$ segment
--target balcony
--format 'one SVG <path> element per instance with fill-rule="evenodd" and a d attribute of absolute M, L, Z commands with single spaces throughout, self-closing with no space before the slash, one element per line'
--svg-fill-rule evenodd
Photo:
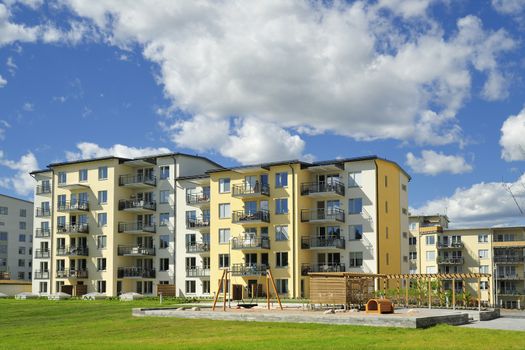
<path fill-rule="evenodd" d="M 309 182 L 301 184 L 301 195 L 319 198 L 322 197 L 345 196 L 345 187 L 343 183 L 337 180 L 333 180 L 328 182 Z"/>
<path fill-rule="evenodd" d="M 69 212 L 73 213 L 78 212 L 84 212 L 89 211 L 89 202 L 87 201 L 64 201 L 66 202 L 61 202 L 57 203 L 57 210 L 60 212 Z"/>
<path fill-rule="evenodd" d="M 464 263 L 464 258 L 462 257 L 452 257 L 444 258 L 438 257 L 438 264 L 443 265 L 460 265 Z"/>
<path fill-rule="evenodd" d="M 301 248 L 304 249 L 345 249 L 345 239 L 341 237 L 328 237 L 314 236 L 310 237 L 306 236 L 301 238 Z"/>
<path fill-rule="evenodd" d="M 508 273 L 498 273 L 497 272 L 496 277 L 498 280 L 523 280 L 525 276 L 521 275 Z"/>
<path fill-rule="evenodd" d="M 89 228 L 88 224 L 74 224 L 72 225 L 61 225 L 57 226 L 57 233 L 62 234 L 85 234 L 89 233 Z"/>
<path fill-rule="evenodd" d="M 153 175 L 131 175 L 121 175 L 119 178 L 119 186 L 131 188 L 138 188 L 136 189 L 155 187 L 156 185 L 156 177 Z"/>
<path fill-rule="evenodd" d="M 441 233 L 443 232 L 443 227 L 440 225 L 427 225 L 425 226 L 420 226 L 419 231 L 420 234 L 424 234 Z"/>
<path fill-rule="evenodd" d="M 301 209 L 301 222 L 324 223 L 332 223 L 345 222 L 345 215 L 344 210 L 337 208 L 328 210 L 324 209 Z"/>
<path fill-rule="evenodd" d="M 65 269 L 63 270 L 57 270 L 56 273 L 56 278 L 77 278 L 84 279 L 88 278 L 88 270 L 86 269 Z"/>
<path fill-rule="evenodd" d="M 155 256 L 155 248 L 153 247 L 130 246 L 125 246 L 119 245 L 118 248 L 118 255 L 121 256 Z"/>
<path fill-rule="evenodd" d="M 45 259 L 50 258 L 50 251 L 47 249 L 44 250 L 40 249 L 36 249 L 35 251 L 34 258 Z"/>
<path fill-rule="evenodd" d="M 502 290 L 498 290 L 498 296 L 521 296 L 525 295 L 525 291 L 524 290 L 510 289 L 504 289 Z"/>
<path fill-rule="evenodd" d="M 249 250 L 266 249 L 270 249 L 270 241 L 268 237 L 236 237 L 232 239 L 232 244 L 230 248 L 238 250 Z"/>
<path fill-rule="evenodd" d="M 155 233 L 156 231 L 156 225 L 152 223 L 151 224 L 138 222 L 130 223 L 119 222 L 118 225 L 118 232 L 121 233 L 138 234 L 151 233 Z"/>
<path fill-rule="evenodd" d="M 494 261 L 495 263 L 506 264 L 519 264 L 524 263 L 525 260 L 524 256 L 518 255 L 494 255 Z"/>
<path fill-rule="evenodd" d="M 210 224 L 210 222 L 209 218 L 186 218 L 186 228 L 192 230 L 205 231 L 209 230 Z"/>
<path fill-rule="evenodd" d="M 210 270 L 209 268 L 191 267 L 186 269 L 186 277 L 210 277 Z"/>
<path fill-rule="evenodd" d="M 151 201 L 131 199 L 129 200 L 121 199 L 123 200 L 119 200 L 119 210 L 131 212 L 146 212 L 155 211 L 156 209 L 156 201 Z"/>
<path fill-rule="evenodd" d="M 503 247 L 501 248 L 510 247 L 508 248 L 516 247 L 518 248 L 525 247 L 525 241 L 523 240 L 508 241 L 498 240 L 494 240 L 493 242 L 493 246 L 494 248 L 498 248 Z"/>
<path fill-rule="evenodd" d="M 89 256 L 89 251 L 87 247 L 83 246 L 66 246 L 64 247 L 57 247 L 57 251 L 56 252 L 57 256 Z"/>
<path fill-rule="evenodd" d="M 50 277 L 49 270 L 35 270 L 33 274 L 33 279 L 49 279 Z"/>
<path fill-rule="evenodd" d="M 268 197 L 270 194 L 270 189 L 268 184 L 259 184 L 258 182 L 254 185 L 244 182 L 242 184 L 236 185 L 232 185 L 232 197 L 251 199 L 261 197 Z"/>
<path fill-rule="evenodd" d="M 50 185 L 46 185 L 42 186 L 43 185 L 38 185 L 36 188 L 36 195 L 46 195 L 51 194 L 52 190 Z"/>
<path fill-rule="evenodd" d="M 189 253 L 208 253 L 210 250 L 210 246 L 209 242 L 192 242 L 186 245 L 186 252 Z"/>
<path fill-rule="evenodd" d="M 302 264 L 301 269 L 301 274 L 302 276 L 306 276 L 311 272 L 345 272 L 345 264 L 341 263 L 330 263 L 326 264 Z"/>
<path fill-rule="evenodd" d="M 464 246 L 463 242 L 438 242 L 437 247 L 439 249 L 462 249 Z"/>
<path fill-rule="evenodd" d="M 51 230 L 48 228 L 42 229 L 44 228 L 38 228 L 36 229 L 35 230 L 35 238 L 49 238 L 51 235 Z"/>
<path fill-rule="evenodd" d="M 197 194 L 187 194 L 186 199 L 186 203 L 191 206 L 200 207 L 209 206 L 210 201 L 210 197 L 209 193 L 201 193 Z"/>
<path fill-rule="evenodd" d="M 149 269 L 138 267 L 119 267 L 118 270 L 117 277 L 120 278 L 155 278 L 156 276 L 155 269 Z"/>
<path fill-rule="evenodd" d="M 245 264 L 233 264 L 230 271 L 232 276 L 261 276 L 266 275 L 266 274 L 268 267 L 267 265 Z"/>
<path fill-rule="evenodd" d="M 51 215 L 51 211 L 50 209 L 42 208 L 36 208 L 35 216 L 38 217 L 50 217 Z"/>
<path fill-rule="evenodd" d="M 246 211 L 240 210 L 242 211 L 234 211 L 232 214 L 232 222 L 235 223 L 245 224 L 270 223 L 270 214 L 268 210 L 262 210 L 250 212 L 251 211 Z"/>

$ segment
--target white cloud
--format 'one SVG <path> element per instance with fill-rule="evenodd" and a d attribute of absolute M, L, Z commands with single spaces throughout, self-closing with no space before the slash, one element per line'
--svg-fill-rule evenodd
<path fill-rule="evenodd" d="M 28 173 L 39 168 L 37 160 L 32 152 L 28 152 L 17 161 L 9 160 L 4 157 L 4 152 L 0 150 L 0 165 L 16 171 L 14 175 L 10 177 L 0 177 L 0 187 L 7 188 L 13 190 L 20 195 L 27 196 L 32 193 L 34 186 L 34 179 Z"/>
<path fill-rule="evenodd" d="M 7 86 L 7 80 L 5 80 L 0 74 L 0 88 L 3 88 L 6 84 Z"/>
<path fill-rule="evenodd" d="M 497 11 L 504 14 L 516 14 L 523 11 L 525 8 L 525 0 L 492 0 L 492 5 L 496 11 Z"/>
<path fill-rule="evenodd" d="M 11 13 L 8 7 L 0 2 L 0 47 L 17 41 L 24 42 L 32 42 L 37 40 L 38 35 L 39 27 L 28 27 L 10 22 Z"/>
<path fill-rule="evenodd" d="M 116 144 L 107 148 L 102 147 L 94 143 L 86 142 L 81 142 L 76 145 L 78 151 L 66 151 L 66 159 L 70 161 L 103 157 L 109 156 L 113 156 L 125 158 L 132 158 L 158 154 L 169 153 L 170 149 L 162 147 L 158 148 L 147 147 L 143 148 L 131 147 L 120 144 Z"/>
<path fill-rule="evenodd" d="M 437 213 L 447 214 L 451 220 L 452 226 L 459 227 L 474 226 L 474 227 L 502 225 L 513 225 L 525 223 L 525 218 L 520 212 L 510 193 L 505 189 L 510 186 L 512 194 L 514 195 L 521 208 L 525 211 L 525 175 L 522 175 L 516 182 L 510 183 L 497 182 L 481 183 L 475 184 L 468 188 L 457 188 L 451 197 L 445 197 L 429 201 L 419 208 L 412 209 L 410 213 L 418 215 L 433 215 Z"/>
<path fill-rule="evenodd" d="M 456 114 L 470 96 L 473 70 L 481 72 L 490 77 L 483 94 L 488 99 L 504 98 L 507 86 L 498 81 L 500 55 L 514 47 L 514 42 L 505 31 L 486 31 L 477 17 L 469 16 L 458 20 L 456 32 L 446 34 L 437 24 L 420 25 L 412 19 L 427 16 L 426 10 L 434 1 L 429 0 L 415 1 L 382 0 L 374 5 L 360 1 L 331 3 L 266 1 L 254 3 L 238 2 L 183 2 L 159 1 L 153 6 L 150 1 L 98 1 L 64 0 L 80 17 L 92 19 L 109 42 L 123 48 L 138 44 L 143 46 L 143 57 L 160 65 L 160 79 L 166 94 L 178 108 L 190 116 L 184 121 L 178 120 L 164 129 L 176 132 L 178 138 L 199 137 L 194 149 L 210 148 L 217 141 L 210 136 L 208 143 L 197 135 L 184 135 L 180 130 L 193 130 L 190 126 L 201 123 L 191 115 L 211 120 L 224 126 L 238 119 L 255 119 L 285 130 L 306 130 L 310 133 L 328 132 L 363 140 L 385 139 L 414 140 L 420 143 L 441 144 L 463 141 Z M 427 134 L 434 137 L 422 137 L 422 126 Z"/>
<path fill-rule="evenodd" d="M 7 58 L 6 65 L 11 76 L 14 76 L 18 67 L 17 66 L 14 61 L 14 60 L 11 56 Z"/>
<path fill-rule="evenodd" d="M 4 140 L 5 139 L 5 135 L 6 129 L 10 128 L 11 126 L 8 122 L 4 120 L 0 120 L 0 140 Z"/>
<path fill-rule="evenodd" d="M 509 80 L 498 72 L 490 72 L 488 78 L 485 83 L 482 91 L 482 95 L 486 100 L 491 101 L 506 99 L 509 95 L 508 87 L 509 85 Z"/>
<path fill-rule="evenodd" d="M 11 6 L 12 6 L 18 3 L 22 4 L 29 7 L 33 9 L 37 9 L 43 5 L 44 1 L 45 0 L 3 0 L 6 5 Z"/>
<path fill-rule="evenodd" d="M 499 142 L 502 148 L 501 156 L 504 160 L 509 161 L 525 160 L 525 142 L 524 138 L 525 132 L 525 109 L 523 109 L 516 115 L 510 116 L 506 119 L 501 128 L 501 137 Z"/>
<path fill-rule="evenodd" d="M 472 166 L 466 162 L 462 156 L 446 155 L 441 152 L 438 153 L 431 150 L 423 150 L 419 158 L 410 152 L 406 156 L 406 164 L 411 168 L 414 173 L 419 173 L 429 175 L 436 175 L 442 173 L 460 174 L 472 171 Z"/>

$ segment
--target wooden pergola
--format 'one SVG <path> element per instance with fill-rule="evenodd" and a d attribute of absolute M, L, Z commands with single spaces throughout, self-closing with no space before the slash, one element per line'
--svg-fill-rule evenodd
<path fill-rule="evenodd" d="M 380 295 L 384 297 L 389 293 L 400 304 L 404 303 L 405 307 L 410 306 L 409 293 L 412 282 L 417 286 L 417 305 L 428 303 L 428 307 L 432 309 L 433 297 L 433 290 L 444 292 L 442 284 L 444 280 L 450 280 L 452 284 L 452 298 L 451 302 L 452 308 L 456 309 L 456 281 L 462 281 L 462 296 L 466 295 L 466 282 L 471 281 L 477 282 L 477 307 L 481 310 L 481 281 L 486 280 L 489 286 L 491 275 L 482 273 L 448 273 L 426 274 L 377 274 L 342 272 L 320 272 L 318 273 L 309 273 L 310 279 L 310 300 L 312 304 L 339 304 L 347 306 L 353 304 L 363 304 L 366 300 Z M 490 289 L 489 287 L 487 302 L 490 302 Z"/>

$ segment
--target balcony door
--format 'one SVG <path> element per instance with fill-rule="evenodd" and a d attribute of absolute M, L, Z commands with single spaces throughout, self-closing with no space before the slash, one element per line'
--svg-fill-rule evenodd
<path fill-rule="evenodd" d="M 40 262 L 40 270 L 41 272 L 48 271 L 49 265 L 49 263 L 47 262 Z"/>
<path fill-rule="evenodd" d="M 250 193 L 254 191 L 255 191 L 257 183 L 257 176 L 245 176 L 245 184 L 244 184 L 246 192 Z"/>
<path fill-rule="evenodd" d="M 41 252 L 44 252 L 49 250 L 49 242 L 45 241 L 41 241 L 40 244 L 40 248 Z"/>
<path fill-rule="evenodd" d="M 327 266 L 331 266 L 340 264 L 340 253 L 318 253 L 318 263 L 321 270 L 325 265 Z"/>
<path fill-rule="evenodd" d="M 244 209 L 245 207 L 245 214 L 250 215 L 255 214 L 257 211 L 257 202 L 255 201 L 246 201 L 245 204 Z"/>
<path fill-rule="evenodd" d="M 326 203 L 327 213 L 328 215 L 333 214 L 335 214 L 338 208 L 339 210 L 340 206 L 340 201 L 338 200 L 328 200 Z"/>
<path fill-rule="evenodd" d="M 141 247 L 148 248 L 153 248 L 153 237 L 137 237 L 137 245 Z"/>
<path fill-rule="evenodd" d="M 253 266 L 257 265 L 257 254 L 255 253 L 246 253 L 245 256 L 245 262 L 246 266 Z"/>

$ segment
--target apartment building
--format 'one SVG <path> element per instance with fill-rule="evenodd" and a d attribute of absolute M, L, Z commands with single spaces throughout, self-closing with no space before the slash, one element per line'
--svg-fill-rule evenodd
<path fill-rule="evenodd" d="M 33 206 L 32 202 L 9 196 L 0 194 L 0 278 L 5 278 L 21 280 L 32 280 L 32 248 L 33 242 L 32 232 L 33 222 L 32 218 Z"/>
<path fill-rule="evenodd" d="M 221 166 L 205 158 L 179 153 L 171 153 L 132 159 L 111 157 L 51 164 L 46 169 L 32 173 L 36 181 L 35 192 L 36 209 L 35 216 L 38 255 L 35 250 L 35 281 L 32 288 L 35 293 L 51 293 L 62 291 L 77 295 L 95 291 L 114 296 L 124 292 L 136 292 L 144 294 L 156 294 L 157 284 L 175 284 L 175 265 L 177 236 L 186 234 L 183 220 L 176 220 L 178 197 L 186 199 L 186 191 L 176 186 L 176 178 L 204 173 Z"/>
<path fill-rule="evenodd" d="M 472 228 L 448 229 L 448 217 L 441 215 L 433 216 L 410 216 L 410 237 L 409 241 L 410 271 L 414 273 L 488 273 L 492 275 L 490 283 L 482 282 L 482 300 L 488 300 L 492 303 L 507 308 L 525 308 L 525 272 L 524 268 L 525 244 L 525 227 Z M 477 295 L 477 284 L 473 282 L 465 285 L 458 281 L 455 288 L 459 291 L 465 290 L 472 295 Z M 444 288 L 452 289 L 451 281 L 445 283 Z"/>
<path fill-rule="evenodd" d="M 227 284 L 235 298 L 267 294 L 263 280 L 267 267 L 271 269 L 279 293 L 287 297 L 309 297 L 308 272 L 341 271 L 380 273 L 408 273 L 408 211 L 407 188 L 410 177 L 395 163 L 372 156 L 310 163 L 295 161 L 270 163 L 209 171 L 209 211 L 204 212 L 209 216 L 209 223 L 203 218 L 202 236 L 203 244 L 209 245 L 209 261 L 206 254 L 202 261 L 210 266 L 210 292 L 216 294 L 224 268 L 231 270 L 231 278 Z"/>

